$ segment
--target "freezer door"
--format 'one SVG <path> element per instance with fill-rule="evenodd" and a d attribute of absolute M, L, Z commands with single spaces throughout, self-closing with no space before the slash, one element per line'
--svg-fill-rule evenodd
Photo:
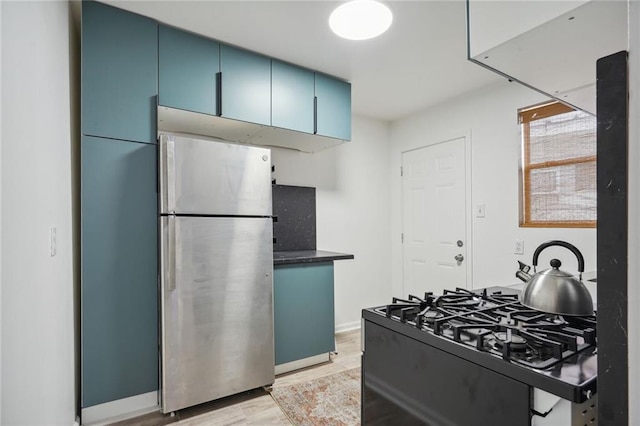
<path fill-rule="evenodd" d="M 273 383 L 274 379 L 273 284 L 272 226 L 269 218 L 176 217 L 171 215 L 160 218 L 161 234 L 161 304 L 162 408 L 165 413 Z"/>
<path fill-rule="evenodd" d="M 224 143 L 218 141 L 194 139 L 162 134 L 159 141 L 160 147 L 159 165 L 160 207 L 162 214 L 232 215 L 251 216 L 270 216 L 272 211 L 271 184 L 271 154 L 269 149 L 257 147 Z"/>

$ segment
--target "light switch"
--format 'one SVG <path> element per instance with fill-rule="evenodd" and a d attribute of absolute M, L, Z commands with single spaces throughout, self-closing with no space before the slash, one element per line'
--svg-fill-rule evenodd
<path fill-rule="evenodd" d="M 477 204 L 475 210 L 475 216 L 478 218 L 484 218 L 485 216 L 485 204 Z"/>

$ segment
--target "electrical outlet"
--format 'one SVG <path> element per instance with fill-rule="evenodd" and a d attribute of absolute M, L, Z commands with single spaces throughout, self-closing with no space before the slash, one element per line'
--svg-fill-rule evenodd
<path fill-rule="evenodd" d="M 514 241 L 514 254 L 524 255 L 524 241 L 519 239 L 518 239 Z"/>

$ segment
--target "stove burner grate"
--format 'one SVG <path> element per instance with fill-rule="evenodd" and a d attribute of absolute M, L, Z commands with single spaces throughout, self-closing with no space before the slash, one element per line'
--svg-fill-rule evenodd
<path fill-rule="evenodd" d="M 429 332 L 512 362 L 539 369 L 545 369 L 585 349 L 596 345 L 596 317 L 565 317 L 544 313 L 527 308 L 520 304 L 517 294 L 488 293 L 485 289 L 481 292 L 474 292 L 464 289 L 456 289 L 455 291 L 447 290 L 440 296 L 435 296 L 431 293 L 425 293 L 424 298 L 411 295 L 406 299 L 393 298 L 392 304 L 373 309 L 390 319 L 407 324 L 425 332 Z"/>

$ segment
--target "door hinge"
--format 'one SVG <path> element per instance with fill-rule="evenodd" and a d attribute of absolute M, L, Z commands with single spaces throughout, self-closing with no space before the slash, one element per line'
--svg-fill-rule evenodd
<path fill-rule="evenodd" d="M 404 233 L 401 233 L 401 243 L 404 243 Z"/>
<path fill-rule="evenodd" d="M 400 169 L 402 169 L 400 171 L 402 172 L 400 173 L 402 178 L 403 174 L 403 167 L 402 165 Z"/>

